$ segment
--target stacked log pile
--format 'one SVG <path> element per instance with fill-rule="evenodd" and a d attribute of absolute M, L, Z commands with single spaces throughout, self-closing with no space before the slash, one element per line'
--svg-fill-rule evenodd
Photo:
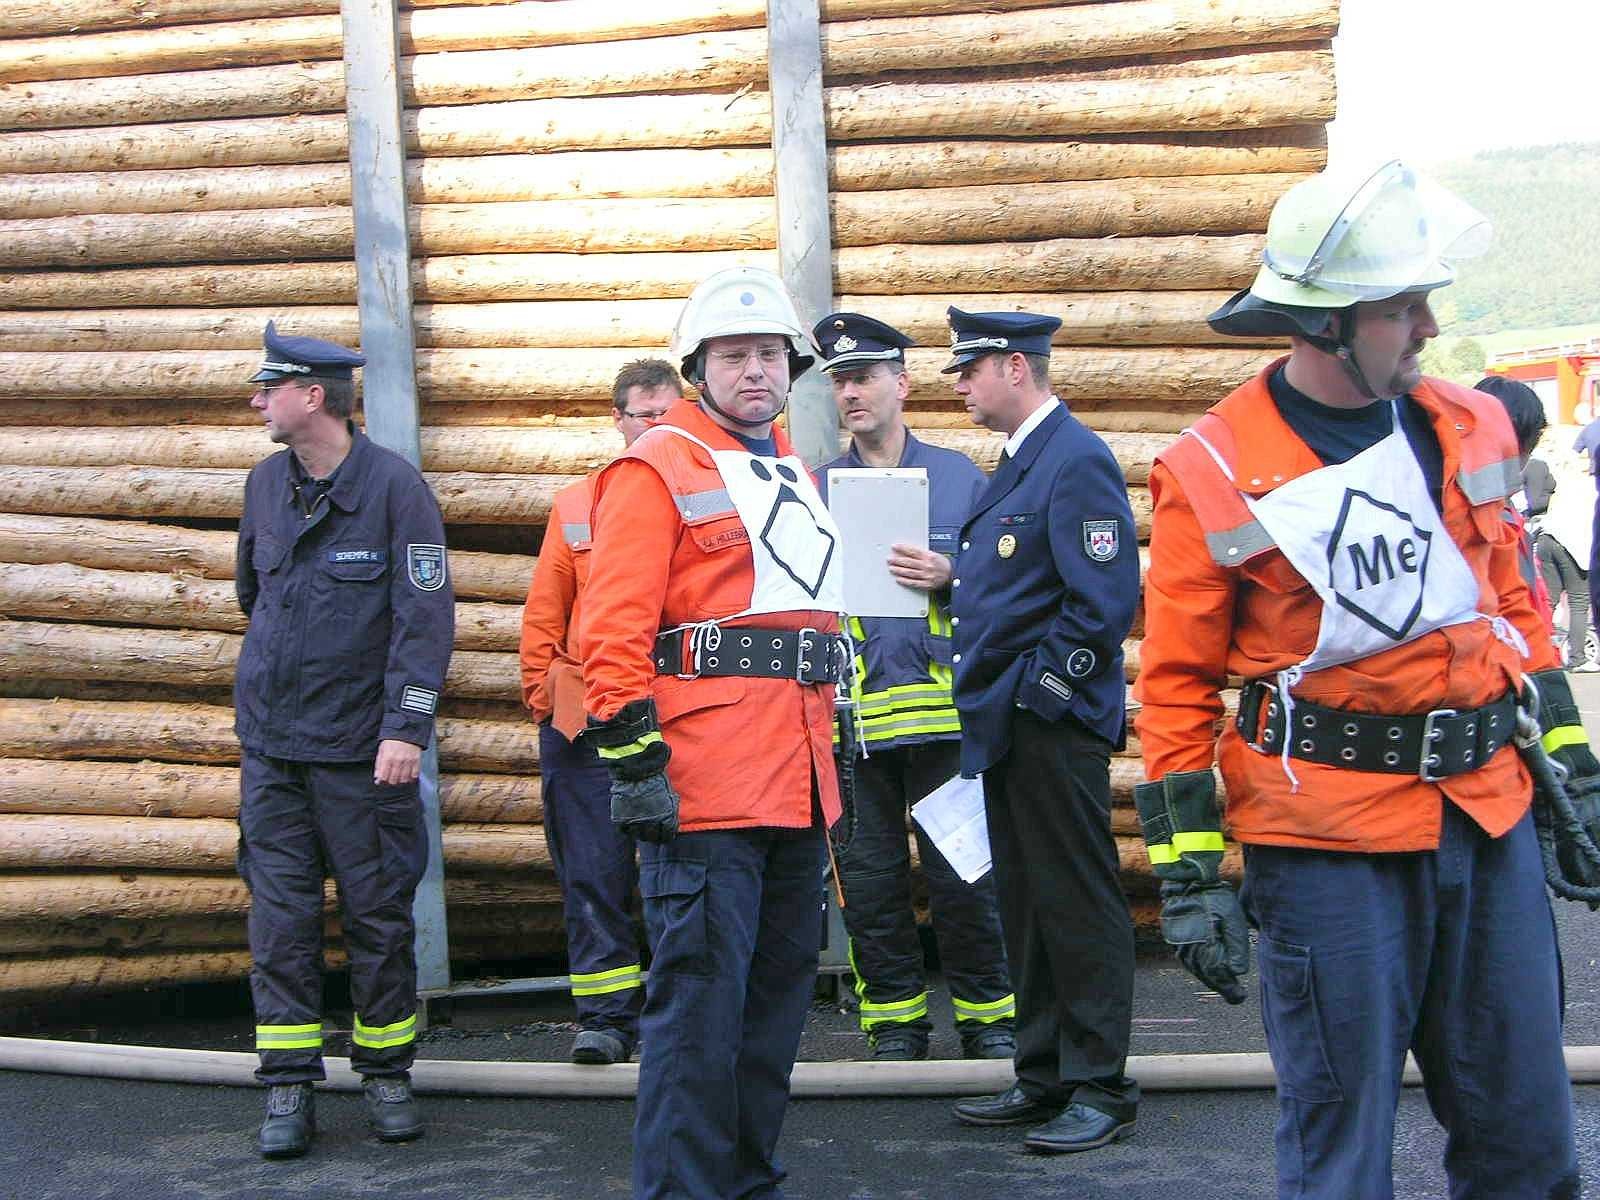
<path fill-rule="evenodd" d="M 358 342 L 339 5 L 329 0 L 24 0 L 0 42 L 0 616 L 0 997 L 240 974 L 245 894 L 231 873 L 238 758 L 228 703 L 243 622 L 232 599 L 233 537 L 246 469 L 272 450 L 244 401 L 263 326 Z M 682 297 L 714 268 L 777 263 L 764 3 L 759 0 L 661 0 L 648 8 L 558 0 L 462 4 L 417 0 L 401 16 L 424 467 L 448 521 L 460 631 L 439 730 L 452 958 L 559 947 L 558 908 L 542 837 L 534 737 L 516 701 L 519 608 L 553 492 L 616 452 L 607 412 L 611 376 L 628 359 L 662 351 Z M 1052 363 L 1056 391 L 1114 446 L 1146 529 L 1148 461 L 1175 431 L 1274 353 L 1212 336 L 1201 318 L 1251 275 L 1270 206 L 1288 185 L 1323 165 L 1338 0 L 824 0 L 823 56 L 837 303 L 891 320 L 926 346 L 909 354 L 913 427 L 991 467 L 999 444 L 970 425 L 940 374 L 945 306 L 1036 309 L 1064 317 Z M 1117 823 L 1131 892 L 1150 895 L 1129 802 L 1137 745 L 1116 761 Z"/>

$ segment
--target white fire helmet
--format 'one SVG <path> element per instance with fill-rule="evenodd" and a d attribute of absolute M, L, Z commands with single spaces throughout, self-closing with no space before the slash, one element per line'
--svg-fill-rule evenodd
<path fill-rule="evenodd" d="M 705 341 L 716 337 L 763 333 L 780 334 L 788 341 L 791 383 L 813 364 L 819 351 L 781 279 L 770 271 L 752 267 L 734 267 L 715 272 L 697 285 L 681 311 L 671 341 L 670 354 L 679 359 L 684 377 L 697 386 L 704 380 L 700 352 Z"/>
<path fill-rule="evenodd" d="M 1456 262 L 1485 252 L 1492 232 L 1488 220 L 1467 203 L 1396 159 L 1376 169 L 1325 171 L 1292 187 L 1279 199 L 1270 216 L 1262 266 L 1249 290 L 1259 299 L 1273 303 L 1325 310 L 1443 286 L 1454 280 Z"/>

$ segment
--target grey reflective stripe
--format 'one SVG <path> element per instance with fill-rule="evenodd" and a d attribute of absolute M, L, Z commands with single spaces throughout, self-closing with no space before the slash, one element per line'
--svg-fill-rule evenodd
<path fill-rule="evenodd" d="M 1517 459 L 1507 459 L 1492 463 L 1471 472 L 1461 471 L 1457 477 L 1458 484 L 1470 503 L 1475 505 L 1509 496 L 1521 486 L 1521 467 Z"/>
<path fill-rule="evenodd" d="M 582 523 L 563 523 L 561 527 L 564 541 L 570 546 L 591 540 L 591 528 L 588 522 Z"/>
<path fill-rule="evenodd" d="M 1256 521 L 1252 520 L 1229 530 L 1205 533 L 1205 539 L 1209 550 L 1215 562 L 1223 566 L 1235 566 L 1258 554 L 1275 547 L 1275 541 L 1265 527 Z"/>
<path fill-rule="evenodd" d="M 731 515 L 736 512 L 726 488 L 707 491 L 674 497 L 675 501 L 684 520 L 690 522 L 718 515 Z"/>

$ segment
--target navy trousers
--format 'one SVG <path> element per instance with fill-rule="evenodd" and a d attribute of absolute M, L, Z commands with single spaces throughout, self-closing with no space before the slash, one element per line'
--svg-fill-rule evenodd
<path fill-rule="evenodd" d="M 640 885 L 653 954 L 644 1010 L 634 1143 L 633 1182 L 635 1200 L 719 1200 L 779 1196 L 784 1173 L 775 1156 L 789 1094 L 789 1080 L 813 989 L 823 925 L 824 834 L 816 827 L 805 830 L 747 829 L 683 833 L 667 844 L 641 844 Z"/>
<path fill-rule="evenodd" d="M 1490 839 L 1471 819 L 1446 800 L 1439 850 L 1425 853 L 1359 854 L 1248 845 L 1242 899 L 1257 929 L 1263 1017 L 1278 1082 L 1277 1169 L 1280 1198 L 1387 1200 L 1394 1196 L 1391 1167 L 1394 1124 L 1405 1054 L 1411 1049 L 1421 1066 L 1431 1110 L 1447 1131 L 1445 1162 L 1452 1200 L 1575 1198 L 1579 1193 L 1569 1081 L 1562 1054 L 1560 959 L 1531 816 L 1500 839 Z"/>
<path fill-rule="evenodd" d="M 620 833 L 610 820 L 609 776 L 594 750 L 584 742 L 575 745 L 547 722 L 539 727 L 540 770 L 547 844 L 562 893 L 572 995 L 582 1029 L 612 1032 L 631 1048 L 638 1041 L 638 1020 L 643 998 L 641 962 L 632 912 L 632 899 L 637 877 L 634 840 Z"/>
<path fill-rule="evenodd" d="M 253 964 L 250 979 L 257 1024 L 258 1079 L 270 1085 L 322 1080 L 323 890 L 327 873 L 336 880 L 355 1014 L 350 1063 L 362 1075 L 393 1075 L 408 1071 L 414 1058 L 416 1027 L 416 975 L 412 905 L 429 854 L 417 785 L 381 786 L 373 783 L 373 763 L 308 763 L 268 757 L 246 749 L 242 757 L 238 869 L 251 894 L 248 933 Z"/>
<path fill-rule="evenodd" d="M 959 742 L 949 740 L 876 750 L 854 762 L 856 829 L 838 864 L 847 904 L 842 915 L 849 934 L 863 1029 L 871 1036 L 888 1029 L 908 1028 L 926 1037 L 931 1030 L 921 942 L 912 910 L 910 860 L 906 830 L 907 808 L 959 773 Z M 972 1033 L 991 1025 L 1010 1028 L 1015 1011 L 992 873 L 969 885 L 953 870 L 919 825 L 915 830 L 942 965 L 950 988 L 957 1028 Z"/>

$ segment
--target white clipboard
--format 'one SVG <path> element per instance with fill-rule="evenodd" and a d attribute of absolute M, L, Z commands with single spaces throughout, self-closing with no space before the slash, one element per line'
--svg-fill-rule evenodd
<path fill-rule="evenodd" d="M 929 504 L 927 471 L 920 468 L 842 468 L 829 471 L 828 484 L 829 509 L 840 530 L 845 608 L 851 616 L 927 618 L 929 598 L 926 592 L 900 584 L 889 573 L 887 562 L 892 545 L 904 544 L 927 549 L 929 537 Z"/>

